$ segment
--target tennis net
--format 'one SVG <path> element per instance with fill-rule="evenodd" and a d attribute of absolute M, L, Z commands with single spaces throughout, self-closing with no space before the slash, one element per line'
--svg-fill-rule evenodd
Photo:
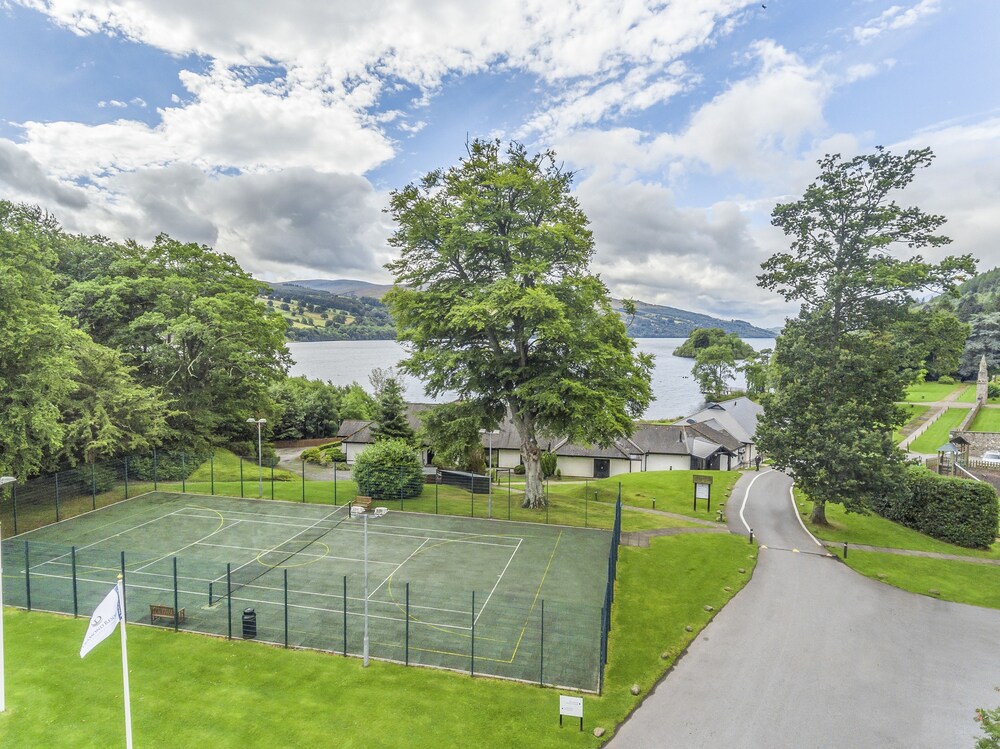
<path fill-rule="evenodd" d="M 272 570 L 282 565 L 296 555 L 301 553 L 332 531 L 350 517 L 351 507 L 348 503 L 338 508 L 285 541 L 265 551 L 250 561 L 225 575 L 216 578 L 209 583 L 209 605 L 213 605 L 230 594 L 250 584 Z M 284 554 L 275 561 L 264 563 L 261 559 Z"/>

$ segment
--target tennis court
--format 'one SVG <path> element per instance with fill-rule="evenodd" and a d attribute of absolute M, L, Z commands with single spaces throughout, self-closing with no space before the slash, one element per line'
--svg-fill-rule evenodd
<path fill-rule="evenodd" d="M 3 545 L 5 601 L 11 605 L 88 616 L 124 568 L 128 622 L 151 624 L 151 607 L 166 607 L 179 616 L 156 620 L 156 625 L 241 638 L 247 609 L 253 609 L 257 639 L 284 645 L 361 655 L 367 597 L 371 657 L 591 690 L 600 684 L 602 622 L 611 533 L 598 530 L 397 512 L 367 520 L 368 592 L 365 596 L 365 520 L 351 516 L 347 507 L 153 492 L 9 539 Z"/>

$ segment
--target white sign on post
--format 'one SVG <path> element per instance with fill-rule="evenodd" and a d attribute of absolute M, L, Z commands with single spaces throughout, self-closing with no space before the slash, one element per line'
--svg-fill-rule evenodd
<path fill-rule="evenodd" d="M 560 695 L 560 727 L 562 723 L 563 716 L 576 717 L 580 719 L 580 730 L 583 731 L 583 698 L 570 696 Z"/>
<path fill-rule="evenodd" d="M 707 500 L 710 496 L 710 485 L 698 483 L 699 484 L 695 484 L 695 493 L 696 499 L 703 499 Z"/>

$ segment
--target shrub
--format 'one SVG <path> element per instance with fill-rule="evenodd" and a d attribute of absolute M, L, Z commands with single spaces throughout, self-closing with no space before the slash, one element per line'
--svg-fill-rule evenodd
<path fill-rule="evenodd" d="M 357 457 L 353 469 L 353 477 L 358 487 L 358 494 L 380 500 L 396 500 L 412 498 L 421 495 L 424 480 L 422 467 L 418 456 L 412 445 L 402 439 L 383 439 L 369 446 Z"/>
<path fill-rule="evenodd" d="M 884 499 L 875 506 L 876 512 L 886 518 L 943 541 L 971 548 L 987 548 L 996 538 L 998 526 L 998 508 L 996 491 L 988 483 L 940 476 L 920 466 L 911 466 L 907 470 L 904 488 L 894 497 Z"/>
<path fill-rule="evenodd" d="M 947 375 L 943 375 L 938 378 L 938 382 L 942 384 L 955 384 L 956 382 L 955 378 Z"/>
<path fill-rule="evenodd" d="M 548 478 L 554 475 L 557 469 L 557 458 L 554 454 L 547 452 L 543 452 L 540 457 L 540 465 L 543 479 Z"/>
<path fill-rule="evenodd" d="M 992 381 L 988 383 L 988 398 L 996 398 L 1000 397 L 1000 382 Z"/>
<path fill-rule="evenodd" d="M 513 471 L 515 475 L 524 475 L 526 471 L 524 464 L 522 463 L 514 467 Z"/>

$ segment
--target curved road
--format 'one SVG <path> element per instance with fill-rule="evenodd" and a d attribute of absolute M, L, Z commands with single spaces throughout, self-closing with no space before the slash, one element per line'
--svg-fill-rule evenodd
<path fill-rule="evenodd" d="M 860 576 L 823 550 L 802 528 L 790 500 L 791 479 L 780 473 L 769 471 L 742 477 L 729 502 L 730 525 L 746 533 L 737 511 L 750 484 L 744 515 L 762 548 L 753 578 L 698 637 L 676 667 L 621 728 L 609 745 L 618 749 L 649 747 L 886 747 L 971 748 L 982 734 L 973 719 L 975 707 L 996 707 L 1000 698 L 994 687 L 1000 685 L 1000 611 L 944 602 L 905 592 Z"/>

